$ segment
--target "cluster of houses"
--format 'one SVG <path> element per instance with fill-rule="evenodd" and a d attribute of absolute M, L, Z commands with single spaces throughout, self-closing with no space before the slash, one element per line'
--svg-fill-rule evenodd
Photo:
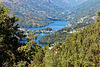
<path fill-rule="evenodd" d="M 85 16 L 85 17 L 79 19 L 77 23 L 83 23 L 84 19 L 88 18 L 90 17 L 89 16 Z M 89 18 L 91 19 L 93 19 L 94 20 L 96 16 L 92 16 L 92 17 Z M 90 22 L 85 22 L 88 23 Z"/>
<path fill-rule="evenodd" d="M 30 31 L 32 30 L 29 30 L 24 28 L 20 28 L 17 30 L 24 31 L 23 35 L 27 36 L 26 37 L 26 39 L 29 38 L 29 31 Z M 32 32 L 33 32 L 34 31 L 32 31 Z M 25 39 L 25 38 L 24 37 L 24 39 Z"/>
<path fill-rule="evenodd" d="M 76 33 L 80 31 L 74 30 L 73 30 L 68 33 Z"/>
<path fill-rule="evenodd" d="M 54 30 L 36 30 L 33 32 L 38 33 L 51 33 L 56 31 Z"/>
<path fill-rule="evenodd" d="M 89 18 L 89 16 L 89 15 L 82 18 L 79 19 L 77 23 L 76 21 L 77 25 L 79 23 L 83 23 L 84 19 Z M 79 31 L 84 29 L 85 28 L 87 27 L 82 27 L 77 30 L 73 30 L 67 33 L 74 33 L 79 32 Z M 71 27 L 73 25 L 69 23 L 69 24 L 66 25 L 66 27 Z M 90 18 L 94 20 L 96 16 L 94 16 L 90 17 Z M 91 22 L 86 22 L 86 24 L 90 23 Z M 67 32 L 65 29 L 63 32 Z"/>
<path fill-rule="evenodd" d="M 56 49 L 53 51 L 57 54 L 58 53 L 58 49 Z M 49 50 L 53 49 L 53 46 L 52 46 L 48 48 L 50 49 Z"/>
<path fill-rule="evenodd" d="M 68 32 L 65 30 L 62 32 L 72 33 L 78 33 L 79 31 L 84 29 L 85 28 L 87 27 L 82 27 L 76 30 L 73 30 L 69 32 Z"/>
<path fill-rule="evenodd" d="M 69 23 L 65 26 L 67 27 L 71 27 L 73 25 Z"/>
<path fill-rule="evenodd" d="M 52 50 L 57 43 L 53 44 L 47 49 Z M 59 50 L 59 48 L 57 48 L 54 50 L 55 54 L 57 54 Z M 62 43 L 58 43 L 60 44 L 60 47 L 62 47 Z"/>

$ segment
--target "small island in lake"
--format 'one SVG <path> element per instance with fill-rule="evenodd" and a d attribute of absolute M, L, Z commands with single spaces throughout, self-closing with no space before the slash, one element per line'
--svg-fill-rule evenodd
<path fill-rule="evenodd" d="M 51 29 L 52 28 L 47 27 L 45 28 L 40 30 L 36 30 L 33 32 L 38 33 L 51 33 L 56 31 Z"/>

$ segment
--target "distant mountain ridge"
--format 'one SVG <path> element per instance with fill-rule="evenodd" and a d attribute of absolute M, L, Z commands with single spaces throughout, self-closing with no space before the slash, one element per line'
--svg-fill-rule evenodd
<path fill-rule="evenodd" d="M 76 6 L 86 1 L 87 0 L 0 0 L 0 2 L 1 2 L 5 5 L 9 7 L 11 7 L 11 11 L 10 14 L 15 14 L 20 18 L 19 23 L 20 26 L 23 27 L 38 27 L 46 25 L 49 23 L 53 22 L 53 21 L 47 18 L 62 20 L 67 20 L 62 15 L 66 13 L 62 13 L 64 12 L 62 11 L 69 10 L 71 7 Z M 62 19 L 63 18 L 65 19 Z"/>
<path fill-rule="evenodd" d="M 99 8 L 100 4 L 100 0 L 89 0 L 81 4 L 72 10 L 70 14 L 68 16 L 70 17 L 69 21 L 72 23 L 76 23 L 75 24 L 79 22 L 81 19 L 82 22 L 80 23 L 84 22 L 87 23 L 85 22 L 89 22 L 94 21 L 94 20 L 96 16 L 96 13 L 99 9 L 100 11 L 100 6 Z"/>

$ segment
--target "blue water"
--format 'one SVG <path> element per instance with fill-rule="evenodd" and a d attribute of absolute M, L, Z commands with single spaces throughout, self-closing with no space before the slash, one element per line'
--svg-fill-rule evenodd
<path fill-rule="evenodd" d="M 41 37 L 51 34 L 49 33 L 40 33 L 42 34 L 38 34 L 40 35 L 38 36 L 36 41 L 38 41 Z M 43 47 L 45 45 L 47 45 L 39 42 L 37 43 Z"/>
<path fill-rule="evenodd" d="M 66 26 L 68 22 L 62 21 L 55 21 L 54 23 L 50 23 L 49 25 L 43 27 L 35 28 L 28 28 L 26 29 L 33 30 L 37 30 L 44 29 L 46 27 L 52 28 L 51 29 L 56 31 L 61 29 L 65 27 L 65 24 Z"/>
<path fill-rule="evenodd" d="M 27 29 L 35 31 L 33 30 L 40 30 L 46 28 L 44 27 L 48 27 L 52 29 L 53 30 L 57 31 L 65 27 L 65 24 L 66 26 L 68 22 L 62 21 L 55 21 L 54 23 L 50 23 L 49 25 L 43 27 L 35 28 L 27 28 Z M 36 41 L 37 41 L 42 37 L 50 34 L 52 33 L 43 33 L 39 34 L 39 35 Z M 42 43 L 37 43 L 43 47 L 45 45 Z M 21 41 L 21 43 L 26 43 L 28 41 Z"/>

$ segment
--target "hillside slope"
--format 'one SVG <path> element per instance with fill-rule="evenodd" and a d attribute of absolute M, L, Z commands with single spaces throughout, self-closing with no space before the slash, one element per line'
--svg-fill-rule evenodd
<path fill-rule="evenodd" d="M 81 0 L 83 1 L 77 0 L 72 0 L 74 1 L 70 0 L 0 0 L 0 2 L 1 2 L 5 5 L 9 7 L 11 7 L 11 11 L 10 14 L 15 14 L 19 17 L 20 17 L 19 25 L 22 27 L 38 27 L 46 25 L 49 23 L 53 22 L 54 21 L 49 19 L 52 19 L 63 20 L 63 21 L 67 19 L 62 15 L 65 14 L 69 12 L 68 10 L 71 9 L 68 7 L 72 7 L 80 4 L 84 2 L 85 1 L 87 0 Z M 68 12 L 64 13 L 64 12 L 66 9 L 67 11 Z"/>
<path fill-rule="evenodd" d="M 51 43 L 51 44 L 59 42 L 60 44 L 63 40 L 64 42 L 66 38 L 70 33 L 75 33 L 80 31 L 82 29 L 88 26 L 89 24 L 90 26 L 90 23 L 86 24 L 87 23 L 80 23 L 76 25 L 75 25 L 72 27 L 67 27 L 63 28 L 60 30 L 56 31 L 56 32 L 49 35 L 47 35 L 41 38 L 40 41 L 42 43 L 47 43 L 45 44 L 50 43 Z"/>
<path fill-rule="evenodd" d="M 70 23 L 75 23 L 73 24 L 80 23 L 84 23 L 94 21 L 95 16 L 96 18 L 96 13 L 99 9 L 100 11 L 100 6 L 99 8 L 100 4 L 100 0 L 89 0 L 81 4 L 72 10 L 72 12 L 68 15 L 68 19 Z"/>
<path fill-rule="evenodd" d="M 50 50 L 48 50 L 45 52 L 45 56 L 43 60 L 43 64 L 42 64 L 44 67 L 48 65 L 52 67 L 54 66 L 57 67 L 99 67 L 100 65 L 100 11 L 99 13 L 99 17 L 95 20 L 97 21 L 96 23 L 89 26 L 85 29 L 84 29 L 77 33 L 71 34 L 66 38 L 65 42 L 62 42 L 62 46 L 60 46 L 58 42 L 58 44 L 54 44 L 56 45 Z M 50 63 L 51 62 L 53 63 Z"/>
<path fill-rule="evenodd" d="M 52 4 L 47 1 L 43 2 L 45 1 L 37 0 L 39 1 L 35 0 L 27 0 L 29 1 L 25 0 L 13 0 L 15 1 L 11 0 L 7 0 L 9 1 L 3 1 L 2 3 L 7 6 L 11 7 L 11 11 L 10 14 L 16 14 L 19 18 L 20 16 L 20 21 L 19 22 L 20 26 L 27 27 L 34 27 L 35 26 L 36 27 L 46 25 L 51 22 L 54 22 L 50 20 L 47 18 L 51 18 L 60 13 L 58 11 L 62 10 L 62 9 Z M 57 10 L 54 10 L 55 9 Z"/>

